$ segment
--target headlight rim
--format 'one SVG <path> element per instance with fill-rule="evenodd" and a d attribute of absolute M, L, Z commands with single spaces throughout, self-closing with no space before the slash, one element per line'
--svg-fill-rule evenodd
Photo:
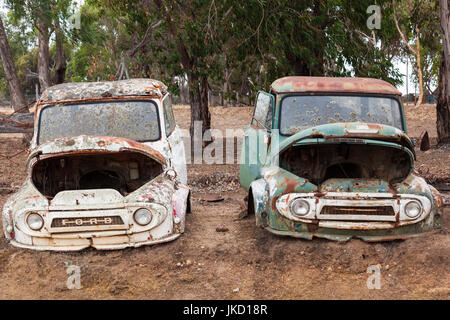
<path fill-rule="evenodd" d="M 147 226 L 151 223 L 153 219 L 153 215 L 151 211 L 147 208 L 141 207 L 136 209 L 133 214 L 133 219 L 138 225 L 143 227 Z M 148 212 L 150 218 L 148 222 L 144 224 L 140 223 L 136 217 L 136 215 L 140 210 L 144 210 Z"/>
<path fill-rule="evenodd" d="M 27 215 L 25 219 L 25 221 L 28 227 L 29 228 L 33 231 L 39 231 L 44 227 L 45 221 L 44 223 L 44 218 L 39 213 L 35 212 L 32 211 L 32 212 L 27 213 Z M 41 224 L 39 228 L 33 228 L 30 223 L 29 220 L 31 216 L 35 216 L 39 217 Z"/>
<path fill-rule="evenodd" d="M 306 216 L 310 213 L 311 208 L 308 202 L 308 201 L 305 200 L 300 198 L 296 198 L 292 200 L 289 205 L 289 209 L 291 213 L 294 217 L 301 218 L 302 218 Z M 296 202 L 301 202 L 305 204 L 307 209 L 305 213 L 304 214 L 300 214 L 296 213 L 293 207 Z"/>
<path fill-rule="evenodd" d="M 416 219 L 420 216 L 423 211 L 423 209 L 422 205 L 419 201 L 415 200 L 411 200 L 406 203 L 404 207 L 404 213 L 408 218 L 412 219 Z M 417 204 L 419 208 L 418 213 L 414 216 L 410 216 L 408 213 L 407 207 L 411 204 Z"/>

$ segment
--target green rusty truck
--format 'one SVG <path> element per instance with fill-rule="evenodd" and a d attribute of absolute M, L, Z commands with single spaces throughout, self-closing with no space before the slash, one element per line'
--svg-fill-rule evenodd
<path fill-rule="evenodd" d="M 346 241 L 354 237 L 369 241 L 380 241 L 406 238 L 435 230 L 441 226 L 443 201 L 439 192 L 422 178 L 414 168 L 415 153 L 413 141 L 408 137 L 400 92 L 393 86 L 383 80 L 363 78 L 288 77 L 273 81 L 269 93 L 259 91 L 253 116 L 244 134 L 240 163 L 240 183 L 248 192 L 248 212 L 255 215 L 257 225 L 275 234 L 311 239 L 317 237 L 341 241 Z"/>

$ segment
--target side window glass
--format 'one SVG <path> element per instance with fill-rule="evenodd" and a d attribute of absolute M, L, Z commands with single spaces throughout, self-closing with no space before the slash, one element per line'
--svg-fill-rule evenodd
<path fill-rule="evenodd" d="M 272 129 L 272 125 L 273 107 L 273 102 L 271 101 L 268 108 L 265 124 L 265 127 L 270 130 Z"/>
<path fill-rule="evenodd" d="M 167 94 L 163 101 L 163 111 L 164 115 L 165 127 L 166 135 L 169 136 L 175 128 L 175 124 L 176 125 L 172 107 L 172 103 L 170 94 Z"/>
<path fill-rule="evenodd" d="M 264 92 L 259 92 L 257 98 L 255 109 L 253 117 L 252 124 L 259 127 L 265 126 L 267 129 L 271 129 L 272 125 L 273 101 L 273 96 Z"/>

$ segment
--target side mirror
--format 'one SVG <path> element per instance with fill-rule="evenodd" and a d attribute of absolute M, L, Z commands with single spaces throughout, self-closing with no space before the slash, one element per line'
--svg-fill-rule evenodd
<path fill-rule="evenodd" d="M 165 172 L 165 176 L 171 180 L 175 180 L 177 176 L 176 171 L 171 168 L 169 169 Z"/>

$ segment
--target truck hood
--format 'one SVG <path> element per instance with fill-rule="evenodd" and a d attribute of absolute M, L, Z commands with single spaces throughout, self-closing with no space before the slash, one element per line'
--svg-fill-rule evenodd
<path fill-rule="evenodd" d="M 90 136 L 82 135 L 81 136 L 73 137 L 60 138 L 41 144 L 31 152 L 28 158 L 28 161 L 39 155 L 50 155 L 70 153 L 101 152 L 111 152 L 134 151 L 142 153 L 148 156 L 163 165 L 166 165 L 166 160 L 162 154 L 156 150 L 142 143 L 123 138 L 114 137 Z"/>
<path fill-rule="evenodd" d="M 410 138 L 401 130 L 392 126 L 380 124 L 356 122 L 350 122 L 348 123 L 334 123 L 321 125 L 309 128 L 299 132 L 282 141 L 279 146 L 279 153 L 283 151 L 292 145 L 297 144 L 306 143 L 310 144 L 315 142 L 319 143 L 319 138 L 321 143 L 360 142 L 366 140 L 395 143 L 408 149 L 415 157 L 414 146 Z"/>

